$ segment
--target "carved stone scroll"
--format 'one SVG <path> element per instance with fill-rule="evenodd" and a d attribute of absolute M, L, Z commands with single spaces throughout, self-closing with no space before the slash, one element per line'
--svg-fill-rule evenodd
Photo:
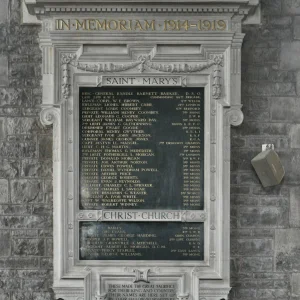
<path fill-rule="evenodd" d="M 41 111 L 40 115 L 40 119 L 41 123 L 45 126 L 53 125 L 53 161 L 55 162 L 60 161 L 59 146 L 60 148 L 60 123 L 60 112 L 59 108 L 51 107 L 46 107 Z"/>

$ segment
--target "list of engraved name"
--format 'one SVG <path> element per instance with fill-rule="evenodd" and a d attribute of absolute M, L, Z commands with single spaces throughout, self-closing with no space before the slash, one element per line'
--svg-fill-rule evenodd
<path fill-rule="evenodd" d="M 201 92 L 195 88 L 172 88 L 172 90 L 164 88 L 82 88 L 80 94 L 80 126 L 79 130 L 80 138 L 80 201 L 81 209 L 151 209 L 155 208 L 168 209 L 203 209 L 203 101 Z"/>

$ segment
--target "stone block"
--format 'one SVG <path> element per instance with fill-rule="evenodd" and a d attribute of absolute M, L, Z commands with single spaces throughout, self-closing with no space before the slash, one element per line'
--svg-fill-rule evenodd
<path fill-rule="evenodd" d="M 0 287 L 4 288 L 8 290 L 16 290 L 21 288 L 21 279 L 19 278 L 0 278 Z"/>
<path fill-rule="evenodd" d="M 295 104 L 298 99 L 296 98 L 290 97 L 292 98 L 286 97 L 280 97 L 278 98 L 272 98 L 270 102 L 270 106 L 271 116 L 272 121 L 277 121 L 290 122 L 295 119 Z"/>
<path fill-rule="evenodd" d="M 242 93 L 244 93 L 244 95 L 253 96 L 296 96 L 296 88 L 294 83 L 287 83 L 289 82 L 284 83 L 280 82 L 274 83 L 275 82 L 256 83 L 250 82 L 250 83 L 242 85 Z"/>
<path fill-rule="evenodd" d="M 269 111 L 259 110 L 250 110 L 246 108 L 243 108 L 243 112 L 246 119 L 250 121 L 263 121 L 265 122 L 269 120 L 270 119 L 270 115 Z"/>
<path fill-rule="evenodd" d="M 10 254 L 10 232 L 7 230 L 0 230 L 0 256 L 9 256 Z"/>
<path fill-rule="evenodd" d="M 243 205 L 250 206 L 258 205 L 258 201 L 257 197 L 250 197 L 249 195 L 245 195 L 233 194 L 231 197 L 231 201 L 232 205 L 238 205 L 245 206 Z"/>
<path fill-rule="evenodd" d="M 46 239 L 46 256 L 48 256 L 52 257 L 53 255 L 53 239 Z"/>
<path fill-rule="evenodd" d="M 253 276 L 255 278 L 260 279 L 258 280 L 264 279 L 281 280 L 285 280 L 283 281 L 289 280 L 289 274 L 284 273 L 280 272 L 266 272 L 262 273 L 254 273 Z"/>
<path fill-rule="evenodd" d="M 290 229 L 280 229 L 276 230 L 275 239 L 276 266 L 276 270 L 278 271 L 299 272 L 300 270 L 300 239 L 299 229 L 292 228 Z"/>
<path fill-rule="evenodd" d="M 262 97 L 258 97 L 256 98 L 252 97 L 251 99 L 250 97 L 250 106 L 251 110 L 264 110 L 269 108 L 269 99 L 267 98 Z"/>
<path fill-rule="evenodd" d="M 231 255 L 235 256 L 238 255 L 245 256 L 249 255 L 254 256 L 271 256 L 273 253 L 273 244 L 272 240 L 254 239 L 236 239 L 231 242 Z"/>
<path fill-rule="evenodd" d="M 238 223 L 240 227 L 287 227 L 288 223 L 289 212 L 287 207 L 239 207 L 239 216 Z"/>
<path fill-rule="evenodd" d="M 53 258 L 41 258 L 41 268 L 46 269 L 53 269 Z"/>
<path fill-rule="evenodd" d="M 288 207 L 289 203 L 289 199 L 288 197 L 272 196 L 264 196 L 259 198 L 258 202 L 260 206 L 281 206 Z"/>
<path fill-rule="evenodd" d="M 234 136 L 238 136 L 242 135 L 243 136 L 252 135 L 256 136 L 261 135 L 282 135 L 286 136 L 289 134 L 290 128 L 290 124 L 281 123 L 277 123 L 249 122 L 246 119 L 243 124 L 238 127 L 236 127 L 232 128 L 232 135 Z"/>
<path fill-rule="evenodd" d="M 252 231 L 253 233 L 253 237 L 258 238 L 266 239 L 265 238 L 273 239 L 275 235 L 275 230 L 273 229 L 260 228 L 258 229 L 253 229 Z"/>
<path fill-rule="evenodd" d="M 54 297 L 52 293 L 48 292 L 33 292 L 32 300 L 52 300 Z"/>
<path fill-rule="evenodd" d="M 278 82 L 294 82 L 295 78 L 294 73 L 287 70 L 281 70 L 275 65 L 270 66 L 261 64 L 262 65 L 248 65 L 245 63 L 242 67 L 242 79 L 245 84 L 250 81 L 255 82 L 259 82 L 263 80 L 265 81 Z M 257 98 L 261 99 L 261 96 Z"/>
<path fill-rule="evenodd" d="M 292 40 L 293 33 L 292 28 L 265 28 L 261 31 L 261 35 L 260 37 L 262 41 L 265 40 L 269 40 L 288 41 Z"/>
<path fill-rule="evenodd" d="M 281 69 L 294 70 L 300 69 L 300 62 L 299 58 L 300 52 L 300 41 L 295 41 L 291 42 L 282 42 L 281 48 L 280 61 L 280 67 Z"/>
<path fill-rule="evenodd" d="M 275 63 L 278 61 L 280 53 L 280 50 L 277 48 L 254 48 L 252 52 L 252 59 L 253 63 Z"/>
<path fill-rule="evenodd" d="M 238 265 L 236 267 L 238 272 L 244 273 L 251 272 L 269 272 L 273 270 L 273 261 L 272 257 L 245 257 L 241 258 L 237 258 L 235 263 Z"/>
<path fill-rule="evenodd" d="M 35 278 L 23 279 L 23 288 L 28 291 L 48 291 L 49 283 L 48 279 L 43 277 L 39 278 Z"/>
<path fill-rule="evenodd" d="M 300 297 L 300 273 L 295 273 L 293 274 L 292 275 L 291 285 L 292 289 L 292 295 L 295 296 L 296 296 Z"/>
<path fill-rule="evenodd" d="M 253 238 L 252 235 L 252 230 L 250 229 L 234 229 L 230 231 L 231 238 L 234 239 L 238 239 Z"/>
<path fill-rule="evenodd" d="M 42 159 L 47 159 L 52 158 L 52 136 L 40 136 L 38 141 L 39 149 L 39 158 Z"/>
<path fill-rule="evenodd" d="M 233 170 L 237 170 L 242 171 L 240 170 L 247 171 L 252 171 L 251 159 L 255 157 L 257 155 L 257 151 L 249 150 L 245 150 L 235 149 L 231 151 L 232 157 L 231 163 L 232 169 Z"/>
<path fill-rule="evenodd" d="M 300 171 L 299 173 L 300 165 L 300 150 L 298 149 L 292 149 L 294 150 L 288 152 L 286 151 L 278 151 L 279 156 L 286 170 L 285 178 L 284 179 L 284 183 L 289 184 L 300 184 Z"/>
<path fill-rule="evenodd" d="M 0 216 L 0 228 L 22 229 L 27 228 L 31 229 L 34 228 L 39 229 L 48 228 L 52 228 L 52 217 L 50 216 L 40 215 L 18 216 L 12 216 L 8 215 L 6 216 Z"/>
<path fill-rule="evenodd" d="M 267 24 L 268 27 L 275 27 L 286 28 L 290 27 L 293 21 L 292 17 L 288 16 L 269 16 Z"/>
<path fill-rule="evenodd" d="M 6 139 L 4 138 L 6 137 L 5 130 L 5 120 L 4 118 L 0 118 L 0 140 Z"/>
<path fill-rule="evenodd" d="M 6 179 L 0 179 L 0 203 L 7 203 L 9 201 L 9 197 L 8 182 Z"/>
<path fill-rule="evenodd" d="M 32 210 L 31 205 L 9 205 L 5 204 L 7 205 L 0 205 L 0 214 L 5 215 L 27 215 L 31 214 Z"/>
<path fill-rule="evenodd" d="M 37 118 L 21 117 L 23 118 L 7 118 L 7 135 L 33 134 L 37 133 L 41 134 L 48 133 L 50 134 L 52 131 L 52 127 L 50 126 L 45 127 L 41 124 L 39 119 Z"/>
<path fill-rule="evenodd" d="M 257 283 L 256 287 L 259 289 L 259 288 L 268 289 L 273 288 L 274 286 L 274 281 L 272 280 L 258 280 Z"/>
<path fill-rule="evenodd" d="M 257 291 L 257 298 L 262 299 L 289 299 L 289 290 L 287 289 L 260 289 L 258 290 Z"/>
<path fill-rule="evenodd" d="M 50 180 L 46 179 L 44 182 L 44 194 L 45 202 L 48 203 L 53 203 L 53 184 L 52 180 Z"/>
<path fill-rule="evenodd" d="M 295 15 L 300 14 L 300 0 L 285 0 L 283 1 L 282 2 L 282 9 L 284 14 Z"/>
<path fill-rule="evenodd" d="M 283 185 L 279 185 L 277 186 L 264 188 L 261 186 L 257 186 L 253 187 L 252 192 L 255 195 L 270 195 L 268 196 L 276 195 L 289 196 L 289 189 L 285 187 L 281 186 Z"/>
<path fill-rule="evenodd" d="M 300 229 L 300 187 L 292 187 L 290 193 L 290 226 L 293 227 L 299 227 Z"/>
<path fill-rule="evenodd" d="M 34 204 L 32 207 L 32 214 L 41 215 L 51 215 L 52 213 L 53 208 L 52 205 L 42 204 Z"/>
<path fill-rule="evenodd" d="M 13 159 L 20 158 L 33 158 L 37 157 L 37 142 L 35 136 L 29 135 L 30 136 L 24 135 L 22 136 L 10 136 L 4 141 L 0 144 L 0 155 L 2 155 L 2 157 L 5 157 Z"/>
<path fill-rule="evenodd" d="M 37 237 L 38 235 L 38 230 L 34 229 L 33 230 L 31 229 L 20 230 L 22 229 L 18 230 L 12 230 L 11 232 L 13 236 L 13 238 L 20 237 L 20 238 L 31 237 L 31 238 L 33 237 Z"/>
<path fill-rule="evenodd" d="M 2 291 L 0 295 L 0 300 L 7 300 L 11 298 L 9 298 L 10 296 L 10 292 L 6 292 Z"/>
<path fill-rule="evenodd" d="M 262 10 L 262 15 L 280 15 L 281 13 L 281 1 L 279 0 L 263 0 L 261 4 Z"/>
<path fill-rule="evenodd" d="M 8 80 L 8 58 L 6 56 L 0 55 L 0 87 L 4 87 L 8 85 L 9 81 Z M 0 18 L 1 16 L 1 4 L 2 0 L 0 3 Z"/>
<path fill-rule="evenodd" d="M 13 291 L 12 294 L 12 298 L 10 299 L 15 300 L 32 300 L 32 292 L 25 291 L 25 292 L 21 290 L 22 291 L 18 290 L 20 291 Z"/>
<path fill-rule="evenodd" d="M 37 269 L 39 266 L 39 262 L 38 258 L 34 257 L 10 257 L 6 259 L 5 264 L 6 268 L 21 269 Z"/>
<path fill-rule="evenodd" d="M 255 298 L 256 294 L 256 290 L 254 288 L 250 289 L 252 288 L 239 288 L 235 290 L 235 297 L 241 299 L 249 299 L 246 297 L 249 297 L 251 299 Z"/>
<path fill-rule="evenodd" d="M 5 23 L 7 19 L 8 15 L 8 13 L 9 1 L 7 0 L 1 0 L 0 3 L 0 23 Z"/>
<path fill-rule="evenodd" d="M 42 182 L 39 180 L 28 180 L 22 179 L 20 180 L 12 180 L 11 183 L 11 199 L 12 203 L 24 203 L 37 202 L 41 202 L 43 201 L 42 188 Z"/>
<path fill-rule="evenodd" d="M 295 16 L 294 19 L 293 29 L 294 39 L 299 40 L 300 38 L 300 16 Z"/>
<path fill-rule="evenodd" d="M 53 237 L 53 230 L 51 229 L 40 229 L 38 232 L 39 236 L 42 237 L 46 237 L 50 238 L 48 237 Z"/>
<path fill-rule="evenodd" d="M 40 160 L 32 159 L 23 159 L 21 165 L 21 176 L 24 177 L 46 177 L 51 178 L 52 176 L 52 160 L 38 161 Z"/>

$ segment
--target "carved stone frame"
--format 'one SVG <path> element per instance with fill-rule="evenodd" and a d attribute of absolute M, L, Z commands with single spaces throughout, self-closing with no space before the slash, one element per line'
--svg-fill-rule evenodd
<path fill-rule="evenodd" d="M 41 113 L 41 122 L 45 125 L 53 125 L 54 242 L 54 289 L 57 299 L 62 298 L 66 300 L 101 300 L 104 293 L 101 280 L 124 278 L 134 278 L 134 269 L 142 270 L 149 269 L 150 278 L 174 278 L 174 282 L 182 279 L 178 299 L 206 299 L 215 300 L 226 299 L 230 288 L 229 276 L 230 196 L 230 127 L 240 125 L 243 120 L 240 91 L 241 45 L 244 36 L 241 32 L 241 24 L 245 10 L 239 11 L 238 3 L 235 11 L 225 13 L 209 11 L 208 19 L 222 16 L 228 24 L 228 30 L 221 32 L 195 32 L 191 34 L 175 33 L 149 33 L 145 36 L 129 33 L 125 35 L 104 33 L 60 32 L 53 30 L 55 19 L 51 14 L 43 17 L 43 30 L 40 36 L 40 42 L 43 53 L 43 109 Z M 101 220 L 101 211 L 79 211 L 78 182 L 78 90 L 80 86 L 99 86 L 102 77 L 107 75 L 162 76 L 179 76 L 184 86 L 205 87 L 205 210 L 198 212 L 197 219 L 205 223 L 205 261 L 123 261 L 121 266 L 119 261 L 78 261 L 78 225 L 81 220 Z M 99 49 L 108 45 L 113 49 L 124 45 L 127 50 L 118 55 L 99 53 Z M 158 51 L 162 44 L 172 50 L 172 55 L 167 55 Z M 196 17 L 192 10 L 190 14 L 185 14 L 185 18 Z M 182 212 L 187 222 L 190 213 Z M 171 18 L 173 13 L 171 9 L 165 13 Z M 198 48 L 197 54 L 188 50 Z M 77 11 L 74 17 L 83 17 Z M 201 13 L 206 14 L 202 7 Z"/>

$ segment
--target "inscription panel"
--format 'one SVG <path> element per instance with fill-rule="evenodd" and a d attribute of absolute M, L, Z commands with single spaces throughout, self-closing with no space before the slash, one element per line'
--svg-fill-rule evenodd
<path fill-rule="evenodd" d="M 177 292 L 177 284 L 171 283 L 156 283 L 146 284 L 142 283 L 130 284 L 120 284 L 108 284 L 107 299 L 114 300 L 130 300 L 128 299 L 135 300 L 154 300 L 158 299 L 165 300 L 175 300 Z"/>
<path fill-rule="evenodd" d="M 112 222 L 108 223 L 92 222 L 80 222 L 80 229 L 79 233 L 80 241 L 79 259 L 84 260 L 204 260 L 204 223 L 178 223 L 172 222 L 168 223 L 156 222 Z"/>
<path fill-rule="evenodd" d="M 166 88 L 136 87 L 132 88 L 116 87 L 91 88 L 84 87 L 80 89 L 79 117 L 80 163 L 80 209 L 169 209 L 204 210 L 204 169 L 204 103 L 203 88 L 184 88 L 178 87 Z"/>
<path fill-rule="evenodd" d="M 74 31 L 108 31 L 135 32 L 179 32 L 190 31 L 194 32 L 211 31 L 228 31 L 228 21 L 219 19 L 195 19 L 191 20 L 187 19 L 169 19 L 161 20 L 131 19 L 92 19 L 55 19 L 55 30 Z"/>

